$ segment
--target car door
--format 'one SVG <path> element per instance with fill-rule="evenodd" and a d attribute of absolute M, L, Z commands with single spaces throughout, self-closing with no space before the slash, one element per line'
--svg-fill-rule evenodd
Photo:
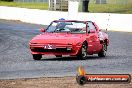
<path fill-rule="evenodd" d="M 98 34 L 96 28 L 93 23 L 94 22 L 89 21 L 88 24 L 88 39 L 87 37 L 88 45 L 88 52 L 90 53 L 94 53 L 99 52 L 97 51 L 101 48 L 99 48 L 100 46 L 100 42 L 98 36 Z"/>

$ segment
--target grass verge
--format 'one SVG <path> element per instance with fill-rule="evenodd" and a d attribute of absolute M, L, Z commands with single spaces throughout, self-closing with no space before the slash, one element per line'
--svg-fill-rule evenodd
<path fill-rule="evenodd" d="M 0 1 L 0 6 L 4 6 L 17 7 L 24 8 L 37 9 L 47 10 L 48 8 L 48 3 L 42 3 L 28 2 L 6 2 Z"/>
<path fill-rule="evenodd" d="M 93 13 L 121 13 L 132 14 L 132 3 L 120 4 L 112 4 L 114 3 L 108 4 L 96 4 L 90 3 L 89 6 L 89 11 Z M 48 10 L 48 3 L 44 2 L 43 3 L 29 2 L 8 2 L 0 1 L 0 6 L 4 6 L 17 7 L 25 8 L 34 9 Z M 80 3 L 79 7 L 79 11 L 81 11 L 82 6 L 81 5 L 83 4 Z"/>

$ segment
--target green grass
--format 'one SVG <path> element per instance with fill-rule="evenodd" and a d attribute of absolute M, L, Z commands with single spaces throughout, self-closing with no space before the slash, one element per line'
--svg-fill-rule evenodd
<path fill-rule="evenodd" d="M 106 13 L 132 13 L 132 3 L 130 4 L 125 5 L 121 4 L 90 4 L 89 7 L 89 11 L 92 12 Z"/>
<path fill-rule="evenodd" d="M 16 7 L 27 8 L 34 9 L 38 9 L 47 10 L 48 8 L 48 3 L 40 3 L 26 2 L 6 2 L 0 1 L 0 6 L 5 6 Z"/>
<path fill-rule="evenodd" d="M 93 13 L 127 13 L 132 14 L 132 0 L 127 0 L 127 2 L 126 2 L 123 0 L 107 0 L 107 3 L 110 3 L 108 4 L 93 4 L 95 0 L 92 1 L 92 0 L 91 1 L 89 5 L 89 11 Z M 23 2 L 6 2 L 0 1 L 0 6 L 4 6 L 19 7 L 23 8 L 38 9 L 47 10 L 48 8 L 48 3 L 37 3 L 29 2 L 31 3 Z M 81 11 L 81 2 L 79 6 L 79 11 Z"/>
<path fill-rule="evenodd" d="M 94 4 L 96 0 L 90 0 L 89 9 L 90 12 L 94 13 L 98 12 L 96 13 L 125 13 L 132 14 L 132 0 L 106 0 L 107 2 L 107 4 Z M 80 3 L 79 7 L 79 11 L 83 11 L 81 9 L 82 5 L 81 7 L 82 3 Z"/>

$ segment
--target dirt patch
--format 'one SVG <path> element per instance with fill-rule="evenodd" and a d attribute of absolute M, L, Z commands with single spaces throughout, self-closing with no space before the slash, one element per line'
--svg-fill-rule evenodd
<path fill-rule="evenodd" d="M 74 77 L 60 77 L 48 78 L 44 77 L 46 78 L 41 78 L 25 79 L 20 79 L 4 80 L 0 80 L 0 88 L 132 88 L 132 82 L 129 84 L 86 84 L 83 86 L 78 85 L 76 82 L 76 78 Z"/>

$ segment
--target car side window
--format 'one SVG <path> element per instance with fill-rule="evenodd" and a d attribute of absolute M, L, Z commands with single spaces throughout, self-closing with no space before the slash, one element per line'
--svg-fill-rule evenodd
<path fill-rule="evenodd" d="M 92 22 L 88 22 L 88 30 L 95 30 L 96 32 L 96 29 Z"/>

